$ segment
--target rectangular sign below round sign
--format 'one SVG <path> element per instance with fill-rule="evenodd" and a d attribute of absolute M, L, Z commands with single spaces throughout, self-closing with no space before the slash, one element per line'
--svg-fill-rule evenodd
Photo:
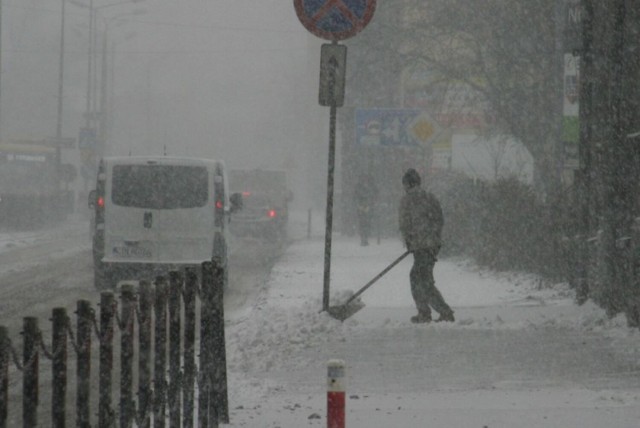
<path fill-rule="evenodd" d="M 321 38 L 332 41 L 338 41 L 352 37 L 366 27 L 371 20 L 375 10 L 376 0 L 294 0 L 294 7 L 297 15 L 303 26 L 313 34 Z"/>
<path fill-rule="evenodd" d="M 334 44 L 322 44 L 321 49 L 320 78 L 319 93 L 319 104 L 323 106 L 331 106 L 340 107 L 344 105 L 344 100 L 346 73 L 346 61 L 347 49 L 346 45 Z"/>

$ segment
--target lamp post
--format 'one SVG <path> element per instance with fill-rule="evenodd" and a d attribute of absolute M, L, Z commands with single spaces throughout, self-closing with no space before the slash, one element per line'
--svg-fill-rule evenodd
<path fill-rule="evenodd" d="M 2 0 L 0 0 L 0 74 L 1 76 L 2 64 L 2 60 L 1 62 L 2 54 L 2 4 Z M 2 140 L 2 133 L 3 129 L 2 124 L 1 105 L 1 101 L 0 103 L 0 143 Z M 0 94 L 1 92 L 1 84 L 0 86 Z"/>
<path fill-rule="evenodd" d="M 60 178 L 61 153 L 60 142 L 62 136 L 63 102 L 64 63 L 64 54 L 65 32 L 65 6 L 66 2 L 65 0 L 61 0 L 61 24 L 60 41 L 59 64 L 58 89 L 57 117 L 56 132 L 56 138 L 57 142 L 56 147 L 56 165 L 58 172 L 58 180 Z"/>
<path fill-rule="evenodd" d="M 127 4 L 133 4 L 141 2 L 145 0 L 131 0 L 119 1 L 98 6 L 94 6 L 94 0 L 88 0 L 88 3 L 77 0 L 69 0 L 70 3 L 79 7 L 88 9 L 89 13 L 89 29 L 88 58 L 87 81 L 86 106 L 85 119 L 85 127 L 90 128 L 92 124 L 92 120 L 94 115 L 92 111 L 92 104 L 94 101 L 93 85 L 94 77 L 94 45 L 96 38 L 94 27 L 95 19 L 97 11 L 110 7 Z"/>
<path fill-rule="evenodd" d="M 80 129 L 79 146 L 83 164 L 81 170 L 83 176 L 85 180 L 85 189 L 88 181 L 92 177 L 95 171 L 95 160 L 97 154 L 103 151 L 103 147 L 97 147 L 98 143 L 95 123 L 96 117 L 96 109 L 92 107 L 92 103 L 95 103 L 94 84 L 94 44 L 97 37 L 95 33 L 94 26 L 97 11 L 106 8 L 121 5 L 138 3 L 145 0 L 132 0 L 118 1 L 97 6 L 94 6 L 94 0 L 67 0 L 71 3 L 76 6 L 88 9 L 89 15 L 89 32 L 88 55 L 87 86 L 85 120 L 84 128 Z"/>
<path fill-rule="evenodd" d="M 108 81 L 107 73 L 108 55 L 107 55 L 109 35 L 109 29 L 112 22 L 116 21 L 128 16 L 133 16 L 145 14 L 146 10 L 142 9 L 138 9 L 131 12 L 125 13 L 111 17 L 107 19 L 102 17 L 104 26 L 104 29 L 102 41 L 102 58 L 100 82 L 100 103 L 98 127 L 98 140 L 106 143 L 108 126 L 107 102 L 107 91 Z M 111 61 L 114 61 L 113 56 Z M 101 15 L 96 15 L 97 17 Z"/>
<path fill-rule="evenodd" d="M 69 0 L 72 5 L 88 9 L 89 13 L 89 28 L 88 32 L 89 36 L 88 51 L 88 69 L 87 74 L 88 78 L 87 83 L 86 103 L 85 120 L 85 126 L 90 128 L 91 92 L 91 81 L 93 60 L 92 59 L 93 51 L 92 53 L 93 41 L 93 0 L 88 0 L 88 4 L 75 0 Z"/>

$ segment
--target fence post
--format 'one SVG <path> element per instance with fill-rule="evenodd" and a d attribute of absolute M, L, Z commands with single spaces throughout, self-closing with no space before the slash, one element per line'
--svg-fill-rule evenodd
<path fill-rule="evenodd" d="M 114 416 L 112 409 L 112 382 L 113 360 L 113 342 L 115 306 L 114 294 L 110 291 L 101 291 L 100 310 L 100 320 L 99 357 L 99 400 L 98 423 L 98 428 L 109 428 L 113 426 Z"/>
<path fill-rule="evenodd" d="M 66 416 L 65 412 L 66 408 L 67 372 L 67 332 L 68 320 L 67 313 L 65 308 L 54 308 L 52 315 L 53 328 L 52 337 L 52 351 L 53 355 L 52 366 L 52 426 L 58 428 L 64 428 L 66 425 Z"/>
<path fill-rule="evenodd" d="M 213 274 L 211 288 L 212 310 L 212 361 L 214 365 L 211 373 L 212 377 L 212 404 L 215 408 L 218 421 L 224 424 L 229 424 L 228 398 L 227 393 L 227 377 L 226 354 L 223 293 L 224 287 L 224 269 L 218 262 L 213 261 Z"/>
<path fill-rule="evenodd" d="M 6 326 L 0 326 L 0 428 L 6 428 L 8 413 L 8 371 L 10 354 L 9 347 L 10 346 L 9 341 L 8 330 Z"/>
<path fill-rule="evenodd" d="M 197 273 L 193 268 L 185 268 L 184 304 L 185 311 L 184 322 L 184 374 L 182 388 L 183 386 L 183 404 L 184 408 L 183 417 L 183 428 L 193 428 L 194 424 L 193 418 L 194 414 L 194 397 L 195 363 L 195 341 L 196 311 Z"/>
<path fill-rule="evenodd" d="M 180 369 L 181 347 L 181 302 L 182 276 L 180 272 L 176 271 L 169 272 L 169 378 L 170 380 L 168 393 L 169 409 L 169 426 L 172 428 L 180 428 L 181 416 L 181 401 L 180 390 L 181 378 Z"/>
<path fill-rule="evenodd" d="M 211 288 L 213 273 L 213 267 L 211 262 L 202 262 L 202 268 L 201 285 L 200 334 L 199 377 L 198 382 L 199 386 L 198 403 L 198 428 L 208 428 L 211 420 L 212 426 L 217 426 L 217 422 L 215 417 L 211 417 L 211 413 L 213 409 L 210 408 L 211 390 L 211 378 L 210 374 L 213 365 L 211 348 L 212 344 L 211 333 L 212 329 L 211 298 Z"/>
<path fill-rule="evenodd" d="M 154 377 L 155 388 L 154 407 L 154 428 L 162 428 L 165 426 L 166 402 L 166 350 L 167 346 L 166 342 L 167 330 L 166 324 L 167 291 L 167 283 L 166 278 L 160 276 L 156 278 L 155 284 L 156 288 L 155 297 L 155 354 Z"/>
<path fill-rule="evenodd" d="M 24 338 L 23 347 L 23 427 L 28 428 L 37 427 L 38 387 L 39 358 L 38 353 L 38 338 L 39 334 L 38 321 L 36 317 L 25 317 L 23 320 L 23 340 Z"/>
<path fill-rule="evenodd" d="M 91 345 L 91 333 L 93 312 L 89 301 L 80 299 L 77 303 L 77 332 L 76 337 L 78 350 L 77 355 L 77 385 L 76 408 L 77 428 L 90 428 L 90 391 Z"/>
<path fill-rule="evenodd" d="M 139 400 L 138 419 L 140 428 L 147 428 L 151 425 L 149 417 L 151 398 L 151 377 L 150 372 L 151 350 L 151 326 L 153 298 L 151 286 L 150 282 L 146 280 L 141 280 L 139 284 L 139 299 L 140 319 L 138 320 L 139 328 L 139 353 L 138 366 Z"/>
<path fill-rule="evenodd" d="M 120 428 L 128 428 L 132 426 L 133 416 L 133 399 L 132 395 L 133 375 L 134 335 L 135 299 L 134 292 L 134 286 L 131 284 L 123 284 L 121 288 L 121 313 L 120 320 L 121 324 L 120 377 Z"/>

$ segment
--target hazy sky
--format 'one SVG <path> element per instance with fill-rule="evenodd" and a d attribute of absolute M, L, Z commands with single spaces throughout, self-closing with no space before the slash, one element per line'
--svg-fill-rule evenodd
<path fill-rule="evenodd" d="M 291 0 L 191 0 L 180 2 L 173 0 L 146 0 L 130 4 L 117 0 L 93 0 L 98 16 L 98 74 L 101 70 L 102 36 L 108 25 L 108 93 L 112 100 L 113 126 L 107 154 L 178 154 L 224 158 L 231 167 L 287 168 L 300 172 L 307 170 L 311 157 L 317 165 L 325 165 L 317 156 L 325 153 L 328 112 L 317 104 L 317 68 L 322 40 L 310 35 L 298 21 Z M 62 0 L 3 0 L 2 21 L 2 65 L 0 103 L 3 138 L 42 138 L 55 135 L 57 113 L 58 69 Z M 63 136 L 77 137 L 86 107 L 89 24 L 89 10 L 66 1 Z M 85 5 L 89 0 L 72 0 Z"/>

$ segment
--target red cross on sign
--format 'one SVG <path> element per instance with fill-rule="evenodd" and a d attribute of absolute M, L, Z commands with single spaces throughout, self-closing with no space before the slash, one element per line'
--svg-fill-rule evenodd
<path fill-rule="evenodd" d="M 294 6 L 298 17 L 305 28 L 313 34 L 321 38 L 332 41 L 339 41 L 353 36 L 362 30 L 371 20 L 375 10 L 376 0 L 294 0 Z"/>

